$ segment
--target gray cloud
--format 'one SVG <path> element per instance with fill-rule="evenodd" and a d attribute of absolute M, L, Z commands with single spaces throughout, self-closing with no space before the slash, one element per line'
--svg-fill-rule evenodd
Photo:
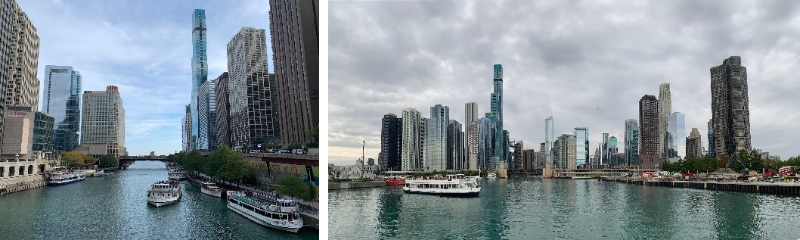
<path fill-rule="evenodd" d="M 663 2 L 641 1 L 430 1 L 346 2 L 334 1 L 329 4 L 329 156 L 334 163 L 349 163 L 361 155 L 361 139 L 367 141 L 367 157 L 377 158 L 380 140 L 380 118 L 387 113 L 401 114 L 402 108 L 413 107 L 428 115 L 430 106 L 441 104 L 449 106 L 451 119 L 464 121 L 464 103 L 473 101 L 478 103 L 481 116 L 488 111 L 490 94 L 492 90 L 491 67 L 496 62 L 504 65 L 504 97 L 505 125 L 514 140 L 522 140 L 527 148 L 537 148 L 544 138 L 544 119 L 553 112 L 556 134 L 571 133 L 574 127 L 589 127 L 592 154 L 603 132 L 622 138 L 625 118 L 638 118 L 638 100 L 645 94 L 657 95 L 659 83 L 671 83 L 673 111 L 685 112 L 687 133 L 696 126 L 704 137 L 702 144 L 706 145 L 707 121 L 711 118 L 709 69 L 733 54 L 741 56 L 748 71 L 753 146 L 786 157 L 800 155 L 790 133 L 800 131 L 800 98 L 793 96 L 800 90 L 800 86 L 792 77 L 792 69 L 800 63 L 800 3 L 793 1 L 675 1 Z"/>

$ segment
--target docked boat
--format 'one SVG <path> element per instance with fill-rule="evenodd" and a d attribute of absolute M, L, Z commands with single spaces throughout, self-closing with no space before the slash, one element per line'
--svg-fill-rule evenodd
<path fill-rule="evenodd" d="M 103 169 L 100 170 L 93 173 L 94 178 L 95 177 L 101 177 L 106 175 Z"/>
<path fill-rule="evenodd" d="M 222 189 L 218 187 L 215 183 L 207 182 L 203 182 L 201 188 L 201 192 L 208 195 L 216 197 L 221 198 L 222 194 Z"/>
<path fill-rule="evenodd" d="M 385 177 L 384 180 L 386 186 L 403 186 L 405 183 L 405 179 L 406 178 L 393 176 L 394 177 Z"/>
<path fill-rule="evenodd" d="M 179 201 L 181 197 L 181 186 L 180 182 L 169 180 L 171 181 L 160 181 L 155 183 L 150 186 L 147 194 L 148 198 L 148 203 L 157 207 L 168 205 Z"/>
<path fill-rule="evenodd" d="M 258 224 L 275 229 L 296 233 L 303 227 L 303 219 L 297 211 L 296 203 L 292 204 L 293 200 L 279 199 L 278 204 L 269 204 L 262 200 L 239 191 L 227 191 L 227 208 L 251 220 Z M 296 206 L 294 207 L 282 207 L 283 204 Z"/>
<path fill-rule="evenodd" d="M 491 173 L 487 173 L 487 179 L 496 179 L 497 177 L 496 173 L 490 172 Z"/>
<path fill-rule="evenodd" d="M 182 169 L 176 168 L 170 168 L 168 172 L 169 180 L 177 180 L 177 181 L 185 179 L 185 173 Z"/>
<path fill-rule="evenodd" d="M 478 196 L 482 187 L 476 182 L 475 178 L 465 178 L 461 173 L 456 175 L 448 175 L 447 178 L 439 179 L 408 180 L 403 188 L 405 193 L 414 194 L 427 194 L 447 196 L 472 197 Z"/>
<path fill-rule="evenodd" d="M 47 181 L 47 185 L 53 186 L 60 185 L 64 185 L 85 180 L 85 177 L 81 174 L 72 172 L 62 171 L 57 171 L 52 173 L 49 177 Z"/>

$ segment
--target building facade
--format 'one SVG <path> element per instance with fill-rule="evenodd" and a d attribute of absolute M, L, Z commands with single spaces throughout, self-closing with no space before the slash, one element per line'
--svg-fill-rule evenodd
<path fill-rule="evenodd" d="M 491 95 L 491 111 L 494 128 L 494 155 L 493 153 L 494 168 L 497 169 L 500 165 L 500 161 L 507 161 L 508 159 L 504 157 L 507 155 L 507 142 L 503 133 L 503 70 L 501 64 L 495 64 L 493 67 L 493 87 L 494 91 Z"/>
<path fill-rule="evenodd" d="M 669 145 L 668 140 L 668 121 L 669 117 L 672 112 L 671 107 L 671 100 L 670 83 L 662 83 L 659 87 L 659 111 L 659 159 L 664 160 L 668 158 Z"/>
<path fill-rule="evenodd" d="M 402 156 L 402 149 L 403 123 L 402 118 L 398 118 L 395 114 L 390 113 L 383 116 L 382 120 L 381 137 L 381 150 L 378 161 L 381 169 L 388 170 L 390 169 L 395 170 L 401 169 Z"/>
<path fill-rule="evenodd" d="M 192 65 L 192 89 L 190 109 L 191 109 L 191 129 L 190 148 L 191 150 L 198 149 L 200 123 L 199 110 L 199 99 L 200 97 L 199 90 L 202 84 L 207 81 L 207 72 L 208 68 L 207 64 L 206 43 L 206 18 L 204 9 L 194 9 L 192 16 L 192 34 L 193 54 L 191 63 Z M 207 150 L 207 138 L 205 141 L 206 146 L 205 150 Z"/>
<path fill-rule="evenodd" d="M 659 132 L 659 102 L 653 95 L 644 95 L 639 102 L 639 117 L 640 129 L 639 166 L 646 168 L 653 168 L 660 167 L 660 163 Z"/>
<path fill-rule="evenodd" d="M 61 66 L 47 65 L 45 68 L 45 79 L 43 97 L 43 112 L 53 117 L 55 124 L 52 137 L 52 145 L 56 151 L 69 151 L 74 149 L 78 146 L 79 142 L 78 132 L 80 128 L 80 106 L 82 77 L 78 71 L 74 71 L 71 66 Z"/>
<path fill-rule="evenodd" d="M 472 147 L 469 143 L 471 131 L 470 126 L 472 122 L 478 122 L 478 107 L 477 103 L 473 102 L 469 102 L 465 104 L 465 118 L 464 125 L 465 129 L 464 129 L 466 153 L 467 153 L 467 158 L 469 158 L 469 153 Z"/>
<path fill-rule="evenodd" d="M 449 120 L 447 130 L 447 170 L 460 170 L 465 169 L 465 160 L 464 147 L 464 134 L 461 123 L 455 120 Z"/>
<path fill-rule="evenodd" d="M 574 128 L 574 135 L 576 138 L 576 166 L 580 166 L 585 165 L 589 163 L 589 132 L 588 128 L 584 127 Z"/>
<path fill-rule="evenodd" d="M 552 163 L 553 160 L 551 154 L 552 156 L 552 150 L 555 139 L 554 136 L 554 130 L 553 132 L 554 126 L 554 121 L 552 116 L 546 118 L 545 123 L 545 161 Z"/>
<path fill-rule="evenodd" d="M 713 134 L 715 156 L 720 157 L 725 156 L 729 156 L 736 152 L 743 150 L 748 151 L 752 148 L 751 143 L 748 88 L 746 68 L 741 65 L 741 58 L 738 56 L 732 56 L 723 61 L 722 65 L 711 68 L 712 117 L 713 123 Z"/>
<path fill-rule="evenodd" d="M 638 119 L 627 119 L 625 122 L 625 135 L 624 139 L 625 143 L 625 156 L 624 165 L 638 165 L 639 149 L 639 141 L 640 137 Z"/>
<path fill-rule="evenodd" d="M 192 139 L 191 130 L 192 124 L 191 109 L 191 105 L 185 105 L 185 113 L 183 118 L 182 119 L 182 148 L 184 152 L 188 152 L 193 150 L 192 145 Z"/>
<path fill-rule="evenodd" d="M 283 145 L 302 144 L 313 141 L 311 136 L 306 136 L 306 132 L 319 126 L 319 48 L 318 13 L 319 7 L 318 0 L 270 0 L 270 38 L 272 42 L 273 58 L 278 94 L 280 133 Z"/>
<path fill-rule="evenodd" d="M 708 131 L 707 135 L 708 145 L 707 154 L 711 156 L 712 157 L 716 157 L 716 155 L 714 143 L 714 134 L 713 123 L 713 119 L 708 120 Z"/>
<path fill-rule="evenodd" d="M 668 157 L 671 162 L 686 156 L 686 145 L 685 141 L 686 137 L 685 126 L 685 117 L 683 113 L 675 112 L 670 115 L 668 122 L 668 147 L 669 145 Z"/>
<path fill-rule="evenodd" d="M 216 107 L 215 85 L 216 85 L 214 81 L 204 81 L 199 88 L 198 109 L 198 114 L 199 118 L 198 120 L 199 130 L 197 140 L 197 145 L 196 149 L 201 150 L 212 150 L 216 149 L 216 142 L 214 132 L 214 127 Z"/>
<path fill-rule="evenodd" d="M 117 157 L 123 156 L 127 154 L 125 146 L 125 112 L 122 99 L 117 86 L 108 86 L 105 91 L 84 91 L 83 96 L 81 143 L 82 146 L 96 147 L 102 147 L 106 149 L 105 154 L 111 154 Z"/>
<path fill-rule="evenodd" d="M 269 77 L 267 65 L 267 57 L 266 34 L 264 29 L 244 27 L 236 34 L 227 45 L 228 65 L 228 102 L 231 121 L 229 125 L 231 143 L 231 147 L 235 149 L 245 148 L 249 145 L 268 142 L 279 142 L 280 133 L 276 132 L 277 114 L 273 112 L 272 98 L 275 88 L 269 85 Z M 303 142 L 298 144 L 303 145 L 308 142 Z M 289 146 L 284 143 L 284 147 Z"/>
<path fill-rule="evenodd" d="M 478 121 L 471 121 L 467 128 L 469 131 L 469 135 L 465 137 L 467 137 L 467 162 L 469 170 L 479 170 L 478 165 L 479 143 L 479 136 Z"/>
<path fill-rule="evenodd" d="M 424 153 L 424 167 L 425 171 L 440 171 L 447 170 L 447 129 L 449 121 L 449 107 L 438 104 L 430 108 L 430 118 L 427 119 L 425 128 Z"/>
<path fill-rule="evenodd" d="M 494 165 L 492 161 L 492 157 L 494 152 L 493 148 L 494 144 L 493 137 L 494 139 L 494 130 L 493 126 L 489 117 L 484 117 L 479 119 L 478 124 L 478 148 L 479 146 L 478 155 L 478 160 L 481 170 L 485 170 L 494 169 Z"/>
<path fill-rule="evenodd" d="M 50 152 L 54 151 L 53 141 L 54 127 L 54 117 L 42 112 L 35 112 L 35 119 L 33 131 L 33 144 L 32 151 L 40 151 L 44 153 Z"/>
<path fill-rule="evenodd" d="M 400 139 L 401 141 L 401 170 L 406 171 L 419 170 L 420 168 L 419 164 L 422 150 L 420 143 L 420 128 L 421 116 L 420 112 L 413 108 L 408 108 L 403 110 L 402 115 L 402 135 Z"/>
<path fill-rule="evenodd" d="M 690 134 L 686 139 L 686 159 L 698 159 L 703 157 L 701 136 L 697 128 L 693 128 Z"/>
<path fill-rule="evenodd" d="M 609 152 L 610 154 L 609 147 L 609 133 L 602 133 L 601 154 L 599 165 L 598 167 L 609 165 L 609 161 L 610 157 Z"/>
<path fill-rule="evenodd" d="M 230 111 L 228 81 L 228 73 L 224 72 L 214 80 L 215 104 L 214 119 L 213 123 L 214 129 L 213 131 L 214 135 L 214 145 L 218 147 L 221 146 L 231 146 L 230 133 Z"/>
<path fill-rule="evenodd" d="M 612 165 L 615 166 L 620 165 L 619 161 L 616 159 L 612 158 L 614 155 L 618 153 L 618 142 L 616 137 L 612 135 L 609 139 L 608 144 L 608 151 L 607 155 L 609 159 L 608 161 L 608 165 Z"/>

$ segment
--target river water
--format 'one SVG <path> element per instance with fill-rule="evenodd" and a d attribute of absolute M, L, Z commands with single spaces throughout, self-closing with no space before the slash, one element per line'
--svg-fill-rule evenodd
<path fill-rule="evenodd" d="M 771 195 L 644 186 L 592 180 L 573 180 L 526 178 L 482 180 L 480 198 L 450 198 L 427 195 L 404 194 L 400 187 L 339 190 L 329 191 L 329 239 L 381 239 L 390 238 L 413 239 L 796 239 L 800 238 L 800 198 Z"/>
<path fill-rule="evenodd" d="M 84 181 L 63 186 L 45 187 L 0 196 L 0 239 L 318 239 L 318 232 L 303 229 L 297 234 L 270 229 L 256 224 L 245 218 L 227 209 L 225 201 L 202 194 L 199 188 L 184 181 L 182 198 L 178 203 L 158 208 L 149 206 L 146 201 L 146 193 L 149 185 L 157 181 L 167 179 L 167 171 L 164 163 L 156 161 L 146 161 L 133 164 L 126 170 L 120 171 L 113 175 L 95 178 L 88 178 Z"/>

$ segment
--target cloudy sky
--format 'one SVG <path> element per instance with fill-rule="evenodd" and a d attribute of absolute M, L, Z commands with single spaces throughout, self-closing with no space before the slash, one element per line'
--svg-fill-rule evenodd
<path fill-rule="evenodd" d="M 194 8 L 206 9 L 207 25 L 209 79 L 215 78 L 227 70 L 226 47 L 229 40 L 244 26 L 266 29 L 269 38 L 269 5 L 264 0 L 238 1 L 233 4 L 227 1 L 206 1 L 184 0 L 159 1 L 155 0 L 135 1 L 51 0 L 27 1 L 17 1 L 37 28 L 40 39 L 39 79 L 44 83 L 45 65 L 67 65 L 82 73 L 84 91 L 104 90 L 107 85 L 119 85 L 126 112 L 126 146 L 131 155 L 147 154 L 151 151 L 161 154 L 171 153 L 181 148 L 181 119 L 190 100 L 192 43 L 192 15 Z M 271 70 L 272 50 L 268 49 Z"/>
<path fill-rule="evenodd" d="M 658 95 L 658 84 L 671 83 L 672 110 L 685 113 L 687 133 L 698 127 L 707 148 L 707 122 L 711 117 L 710 68 L 719 65 L 730 56 L 741 56 L 748 73 L 752 142 L 753 146 L 786 158 L 800 154 L 796 136 L 800 129 L 800 86 L 795 72 L 800 63 L 800 2 L 796 1 L 354 1 L 334 1 L 329 4 L 329 159 L 335 164 L 352 164 L 361 154 L 361 141 L 366 140 L 366 157 L 378 159 L 381 119 L 386 112 L 400 115 L 403 108 L 414 107 L 429 117 L 431 105 L 440 104 L 450 106 L 450 118 L 464 123 L 465 102 L 478 102 L 481 117 L 489 108 L 489 100 L 492 89 L 492 64 L 501 63 L 504 68 L 504 124 L 514 140 L 523 141 L 526 149 L 536 147 L 544 140 L 544 119 L 553 113 L 556 136 L 571 132 L 576 127 L 589 127 L 591 154 L 605 132 L 622 139 L 625 119 L 638 118 L 638 101 L 645 94 Z"/>

